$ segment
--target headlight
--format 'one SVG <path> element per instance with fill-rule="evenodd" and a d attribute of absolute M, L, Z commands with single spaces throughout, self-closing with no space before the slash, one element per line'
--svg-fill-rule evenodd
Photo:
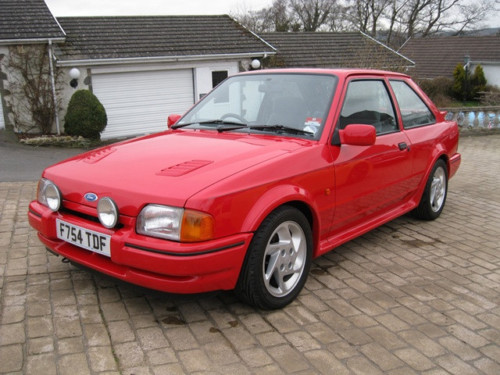
<path fill-rule="evenodd" d="M 58 211 L 61 205 L 62 200 L 60 191 L 57 187 L 52 181 L 42 178 L 39 182 L 38 187 L 37 198 L 38 202 L 50 208 L 54 212 Z"/>
<path fill-rule="evenodd" d="M 145 207 L 138 216 L 136 229 L 139 234 L 177 241 L 184 242 L 190 242 L 205 241 L 213 238 L 214 228 L 214 222 L 213 217 L 205 213 L 173 207 L 152 204 Z"/>
<path fill-rule="evenodd" d="M 115 227 L 118 221 L 119 216 L 118 209 L 116 205 L 112 199 L 108 197 L 103 197 L 105 198 L 100 199 L 97 206 L 98 218 L 102 225 L 107 228 L 111 228 Z"/>

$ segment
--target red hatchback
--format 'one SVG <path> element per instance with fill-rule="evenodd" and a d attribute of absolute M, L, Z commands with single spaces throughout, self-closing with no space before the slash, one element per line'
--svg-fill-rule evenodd
<path fill-rule="evenodd" d="M 312 259 L 376 227 L 411 211 L 419 218 L 431 220 L 439 216 L 444 207 L 449 179 L 458 169 L 461 158 L 457 150 L 459 134 L 456 122 L 446 121 L 444 116 L 408 76 L 390 72 L 363 70 L 328 70 L 294 69 L 250 72 L 228 78 L 184 115 L 170 117 L 170 127 L 167 131 L 94 150 L 47 168 L 40 179 L 37 200 L 30 203 L 29 220 L 47 249 L 74 262 L 120 279 L 150 288 L 173 293 L 191 293 L 233 289 L 245 301 L 262 308 L 280 308 L 291 302 L 304 286 Z"/>

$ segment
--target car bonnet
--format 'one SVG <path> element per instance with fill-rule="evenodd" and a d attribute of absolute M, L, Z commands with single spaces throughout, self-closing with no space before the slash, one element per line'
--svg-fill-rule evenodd
<path fill-rule="evenodd" d="M 59 188 L 65 200 L 92 207 L 97 205 L 98 199 L 107 196 L 111 197 L 119 207 L 121 214 L 132 216 L 136 216 L 142 207 L 149 203 L 162 204 L 183 207 L 187 199 L 201 190 L 226 178 L 253 166 L 292 151 L 303 141 L 292 138 L 288 141 L 282 138 L 272 137 L 259 137 L 233 133 L 190 131 L 172 132 L 97 149 L 57 164 L 44 170 L 43 176 L 53 181 Z M 93 203 L 85 199 L 86 193 L 93 193 L 98 197 Z"/>

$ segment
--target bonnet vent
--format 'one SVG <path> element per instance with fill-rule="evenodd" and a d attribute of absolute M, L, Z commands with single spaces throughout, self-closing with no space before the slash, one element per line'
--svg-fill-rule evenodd
<path fill-rule="evenodd" d="M 182 176 L 200 168 L 212 163 L 212 161 L 204 160 L 193 160 L 180 163 L 161 170 L 158 175 L 175 177 Z"/>

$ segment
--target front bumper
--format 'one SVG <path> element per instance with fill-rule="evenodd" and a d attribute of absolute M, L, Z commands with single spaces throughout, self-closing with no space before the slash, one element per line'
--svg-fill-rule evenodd
<path fill-rule="evenodd" d="M 246 252 L 252 237 L 252 233 L 244 233 L 210 241 L 195 243 L 179 243 L 135 234 L 135 222 L 131 218 L 120 220 L 124 225 L 116 230 L 107 229 L 98 223 L 66 212 L 54 212 L 34 200 L 30 204 L 28 214 L 30 225 L 38 231 L 38 236 L 42 243 L 52 251 L 72 261 L 116 278 L 152 289 L 173 293 L 194 293 L 233 289 L 236 285 Z M 111 236 L 111 258 L 76 246 L 57 238 L 56 223 L 57 218 L 81 227 Z"/>

